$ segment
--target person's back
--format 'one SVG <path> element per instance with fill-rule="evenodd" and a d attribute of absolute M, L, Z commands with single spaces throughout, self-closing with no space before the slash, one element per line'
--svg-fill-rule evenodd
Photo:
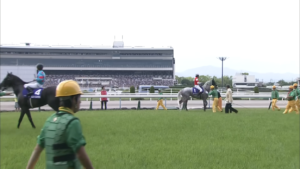
<path fill-rule="evenodd" d="M 46 168 L 64 168 L 71 167 L 75 169 L 80 169 L 81 165 L 79 160 L 76 155 L 77 150 L 82 146 L 86 145 L 85 139 L 82 134 L 80 123 L 78 119 L 70 113 L 70 110 L 61 107 L 60 111 L 54 114 L 47 119 L 46 123 L 43 128 L 44 132 L 44 135 L 40 135 L 39 138 L 40 140 L 44 139 L 43 142 L 45 143 L 40 142 L 40 144 L 44 144 L 45 149 L 46 153 L 46 159 L 54 159 L 52 160 L 46 160 Z M 80 130 L 78 131 L 71 131 L 74 127 Z M 47 145 L 53 145 L 51 146 L 45 146 Z"/>
<path fill-rule="evenodd" d="M 38 138 L 37 144 L 30 159 L 28 163 L 27 169 L 35 168 L 34 167 L 43 149 L 45 149 L 46 153 L 46 168 L 49 169 L 81 169 L 81 164 L 87 169 L 94 169 L 85 151 L 86 142 L 82 132 L 81 124 L 78 118 L 74 116 L 76 112 L 78 112 L 80 108 L 81 99 L 80 97 L 82 93 L 80 88 L 76 81 L 71 80 L 67 80 L 62 82 L 57 86 L 56 91 L 56 97 L 59 97 L 60 103 L 59 111 L 49 117 L 46 121 L 44 125 Z"/>
<path fill-rule="evenodd" d="M 44 71 L 43 70 L 39 70 L 37 76 L 36 80 L 38 84 L 39 82 L 40 85 L 44 85 L 44 84 L 46 80 L 46 75 Z"/>
<path fill-rule="evenodd" d="M 231 88 L 228 87 L 226 94 L 226 103 L 232 103 L 233 99 L 232 96 L 232 92 Z"/>
<path fill-rule="evenodd" d="M 34 83 L 24 84 L 24 89 L 25 87 L 28 91 L 28 95 L 34 94 L 33 93 L 33 89 L 39 88 L 43 88 L 44 82 L 45 84 L 45 79 L 46 75 L 43 70 L 43 65 L 39 63 L 38 63 L 36 67 L 37 69 L 37 76 Z"/>

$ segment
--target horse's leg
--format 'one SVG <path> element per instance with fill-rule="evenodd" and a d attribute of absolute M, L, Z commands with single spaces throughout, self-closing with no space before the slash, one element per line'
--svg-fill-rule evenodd
<path fill-rule="evenodd" d="M 206 111 L 207 102 L 206 99 L 203 99 L 204 112 L 205 111 Z"/>
<path fill-rule="evenodd" d="M 187 106 L 188 99 L 187 101 L 186 99 L 185 103 L 185 107 L 186 111 L 188 111 Z"/>
<path fill-rule="evenodd" d="M 179 109 L 181 112 L 182 108 L 182 100 L 179 100 Z"/>
<path fill-rule="evenodd" d="M 19 128 L 23 118 L 26 110 L 23 108 L 21 108 L 21 113 L 19 119 L 17 128 Z"/>
<path fill-rule="evenodd" d="M 31 115 L 31 113 L 29 109 L 27 109 L 26 112 L 26 114 L 33 128 L 36 128 L 33 122 Z"/>

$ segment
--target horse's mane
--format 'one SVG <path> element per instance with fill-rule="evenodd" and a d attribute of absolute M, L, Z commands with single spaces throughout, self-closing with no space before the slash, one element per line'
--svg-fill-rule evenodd
<path fill-rule="evenodd" d="M 20 78 L 18 76 L 11 74 L 13 73 L 8 73 L 8 75 L 13 77 L 14 79 L 15 80 L 24 84 L 27 84 L 27 82 L 25 82 Z"/>
<path fill-rule="evenodd" d="M 205 88 L 207 88 L 208 83 L 212 82 L 211 81 L 210 79 L 209 81 L 205 82 L 203 86 Z"/>

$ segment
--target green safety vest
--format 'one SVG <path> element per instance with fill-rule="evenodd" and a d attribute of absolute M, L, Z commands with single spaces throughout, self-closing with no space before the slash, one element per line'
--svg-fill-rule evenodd
<path fill-rule="evenodd" d="M 81 164 L 75 153 L 73 151 L 67 144 L 65 141 L 66 139 L 65 130 L 68 126 L 73 120 L 78 120 L 78 118 L 68 113 L 64 112 L 58 112 L 52 116 L 48 122 L 49 123 L 50 123 L 46 129 L 45 136 L 46 163 L 47 169 L 81 169 Z"/>

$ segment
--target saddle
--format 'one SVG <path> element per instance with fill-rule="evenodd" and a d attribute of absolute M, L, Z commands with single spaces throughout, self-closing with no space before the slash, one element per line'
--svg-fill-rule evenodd
<path fill-rule="evenodd" d="M 192 89 L 192 93 L 195 95 L 199 95 L 203 93 L 204 91 L 203 87 L 201 86 L 199 87 L 203 90 L 201 91 L 203 92 L 199 93 L 200 90 L 194 87 Z"/>
<path fill-rule="evenodd" d="M 30 88 L 26 88 L 24 89 L 23 89 L 22 93 L 24 97 L 38 99 L 42 98 L 41 97 L 41 93 L 42 95 L 43 88 L 36 88 L 34 89 Z"/>

